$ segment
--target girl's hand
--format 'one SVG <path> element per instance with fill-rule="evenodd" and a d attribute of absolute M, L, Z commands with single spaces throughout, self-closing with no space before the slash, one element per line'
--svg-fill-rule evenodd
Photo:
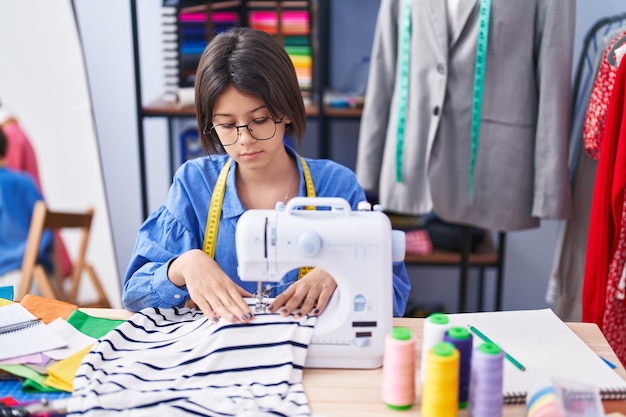
<path fill-rule="evenodd" d="M 213 259 L 201 250 L 195 249 L 186 252 L 171 262 L 168 272 L 168 277 L 175 285 L 181 287 L 186 284 L 191 299 L 202 312 L 211 320 L 217 322 L 220 317 L 232 322 L 249 322 L 255 316 L 243 297 L 252 297 L 249 292 L 234 283 L 223 271 Z"/>
<path fill-rule="evenodd" d="M 337 286 L 336 282 L 328 273 L 319 268 L 315 268 L 302 278 L 292 284 L 282 293 L 275 298 L 268 310 L 270 312 L 279 312 L 281 316 L 285 317 L 293 313 L 296 318 L 306 315 L 320 315 L 326 307 Z"/>

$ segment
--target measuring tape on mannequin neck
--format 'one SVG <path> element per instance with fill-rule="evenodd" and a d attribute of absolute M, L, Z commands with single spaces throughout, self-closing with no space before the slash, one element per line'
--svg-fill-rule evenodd
<path fill-rule="evenodd" d="M 411 27 L 411 0 L 404 0 L 399 29 L 398 64 L 398 116 L 396 154 L 396 182 L 402 182 L 402 159 L 406 128 L 406 121 L 408 109 L 408 98 L 410 83 L 410 45 L 412 28 Z M 491 4 L 491 0 L 481 0 L 479 12 L 479 27 L 477 43 L 475 69 L 473 97 L 472 107 L 470 177 L 470 198 L 473 200 L 475 168 L 478 146 L 484 81 L 489 32 L 489 27 Z"/>
<path fill-rule="evenodd" d="M 408 104 L 410 69 L 410 44 L 412 28 L 411 27 L 411 0 L 405 0 L 402 8 L 399 33 L 398 56 L 399 61 L 398 66 L 398 117 L 396 137 L 396 182 L 402 182 L 402 159 L 406 128 L 406 121 L 408 108 Z"/>
<path fill-rule="evenodd" d="M 479 29 L 477 42 L 473 100 L 472 107 L 471 142 L 470 181 L 470 200 L 473 200 L 474 192 L 474 183 L 476 159 L 478 148 L 483 91 L 489 32 L 489 25 L 491 4 L 491 0 L 481 0 L 479 14 Z"/>
<path fill-rule="evenodd" d="M 211 258 L 214 258 L 217 237 L 225 192 L 228 173 L 232 163 L 232 159 L 229 159 L 219 173 L 211 199 L 205 232 L 203 247 L 203 251 L 208 254 Z M 303 168 L 307 197 L 316 197 L 314 186 L 308 165 L 302 157 L 298 155 Z M 301 278 L 313 268 L 311 267 L 300 267 L 298 280 Z M 307 206 L 305 209 L 314 209 L 316 208 Z"/>

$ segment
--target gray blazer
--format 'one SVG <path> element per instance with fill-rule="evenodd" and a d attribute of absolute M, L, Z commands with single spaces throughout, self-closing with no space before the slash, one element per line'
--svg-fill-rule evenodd
<path fill-rule="evenodd" d="M 443 0 L 411 0 L 410 67 L 406 132 L 402 156 L 402 182 L 395 181 L 399 87 L 397 81 L 398 34 L 403 0 L 381 0 L 374 38 L 365 104 L 361 121 L 356 171 L 360 183 L 366 190 L 378 192 L 381 204 L 386 211 L 416 215 L 434 210 L 442 218 L 451 222 L 475 225 L 495 230 L 511 231 L 537 227 L 540 219 L 562 219 L 570 216 L 571 196 L 568 168 L 568 139 L 570 116 L 572 59 L 575 22 L 575 0 L 492 0 L 479 141 L 476 160 L 473 199 L 470 195 L 470 163 L 472 100 L 480 0 L 460 0 L 458 11 L 448 25 L 447 2 Z"/>

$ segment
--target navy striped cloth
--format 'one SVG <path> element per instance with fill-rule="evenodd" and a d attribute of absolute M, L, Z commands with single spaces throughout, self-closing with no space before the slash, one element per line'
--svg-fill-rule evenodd
<path fill-rule="evenodd" d="M 66 404 L 69 416 L 250 416 L 310 416 L 310 407 L 302 383 L 302 374 L 308 347 L 318 317 L 284 318 L 277 314 L 257 314 L 251 322 L 246 324 L 232 323 L 222 319 L 217 323 L 210 321 L 198 310 L 185 308 L 173 309 L 148 308 L 141 311 L 97 342 L 79 367 L 74 382 L 74 391 Z"/>

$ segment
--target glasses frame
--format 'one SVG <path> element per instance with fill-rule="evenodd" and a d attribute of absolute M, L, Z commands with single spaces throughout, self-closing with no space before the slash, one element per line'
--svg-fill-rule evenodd
<path fill-rule="evenodd" d="M 278 120 L 276 120 L 271 117 L 264 117 L 260 118 L 252 119 L 247 124 L 241 125 L 236 125 L 228 123 L 223 123 L 214 125 L 207 131 L 206 127 L 204 128 L 202 133 L 206 135 L 215 135 L 215 136 L 223 147 L 235 145 L 239 139 L 241 133 L 240 129 L 246 128 L 253 139 L 263 141 L 272 139 L 276 134 L 276 125 L 281 124 L 284 120 L 284 115 Z M 266 138 L 257 138 L 249 128 L 250 123 L 260 119 L 267 119 L 271 120 L 274 124 L 275 131 L 270 137 Z M 235 141 L 231 143 L 225 144 L 223 142 L 215 130 L 215 128 L 220 126 L 233 126 L 236 130 L 236 137 Z"/>

